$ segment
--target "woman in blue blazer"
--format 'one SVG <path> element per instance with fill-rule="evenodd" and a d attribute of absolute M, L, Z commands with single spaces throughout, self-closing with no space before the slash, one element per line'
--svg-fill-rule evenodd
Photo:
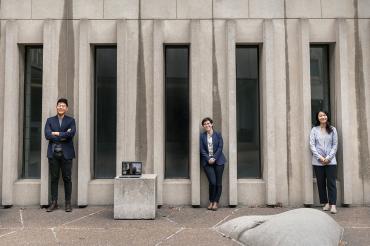
<path fill-rule="evenodd" d="M 207 209 L 216 211 L 218 209 L 218 205 L 222 190 L 222 177 L 224 169 L 224 164 L 226 163 L 226 159 L 222 151 L 223 149 L 223 139 L 221 133 L 214 131 L 213 126 L 213 120 L 208 117 L 202 120 L 202 125 L 205 131 L 200 135 L 200 148 L 201 164 L 205 172 L 209 182 L 209 204 Z"/>

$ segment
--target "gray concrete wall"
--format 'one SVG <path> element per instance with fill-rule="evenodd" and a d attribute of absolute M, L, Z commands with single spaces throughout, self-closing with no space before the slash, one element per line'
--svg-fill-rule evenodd
<path fill-rule="evenodd" d="M 0 33 L 0 158 L 1 162 L 0 163 L 0 200 L 2 197 L 2 176 L 3 178 L 2 172 L 3 166 L 2 162 L 3 158 L 2 152 L 3 154 L 3 141 L 1 141 L 2 138 L 3 140 L 3 126 L 4 128 L 3 121 L 4 123 L 3 113 L 4 107 L 3 109 L 4 101 L 4 67 L 5 59 L 4 61 L 5 44 L 4 35 L 5 31 L 4 24 L 2 21 L 0 25 L 1 28 Z M 0 8 L 1 6 L 1 1 L 0 3 Z"/>
<path fill-rule="evenodd" d="M 79 205 L 98 204 L 113 204 L 113 180 L 94 180 L 92 171 L 93 101 L 93 46 L 97 44 L 117 44 L 117 155 L 116 172 L 120 172 L 121 159 L 145 161 L 144 173 L 157 173 L 157 204 L 182 204 L 203 205 L 207 203 L 208 190 L 206 178 L 199 165 L 199 145 L 200 119 L 206 116 L 213 117 L 224 138 L 225 145 L 224 152 L 228 160 L 224 173 L 222 205 L 252 205 L 271 204 L 296 205 L 317 203 L 316 187 L 313 179 L 308 146 L 308 137 L 311 126 L 310 76 L 309 43 L 330 43 L 330 53 L 333 121 L 339 132 L 338 169 L 338 181 L 339 203 L 354 204 L 370 204 L 370 198 L 370 66 L 370 4 L 368 0 L 190 0 L 2 0 L 0 7 L 1 28 L 0 42 L 0 195 L 3 205 L 12 204 L 27 205 L 48 203 L 48 165 L 46 155 L 47 142 L 43 139 L 41 179 L 32 181 L 20 179 L 19 123 L 22 119 L 19 91 L 23 82 L 22 60 L 18 62 L 20 53 L 17 45 L 44 44 L 43 120 L 55 113 L 55 102 L 58 97 L 67 97 L 70 101 L 70 112 L 77 120 L 78 131 L 75 142 L 77 156 L 73 166 L 73 202 Z M 190 161 L 190 179 L 164 179 L 164 67 L 163 46 L 167 44 L 190 44 Z M 237 179 L 237 161 L 235 61 L 235 44 L 258 44 L 260 48 L 261 146 L 263 178 L 259 179 Z"/>

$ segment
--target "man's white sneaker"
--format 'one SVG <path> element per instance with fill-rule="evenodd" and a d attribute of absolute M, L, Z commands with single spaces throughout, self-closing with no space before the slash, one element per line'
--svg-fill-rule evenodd
<path fill-rule="evenodd" d="M 329 203 L 325 204 L 326 205 L 322 208 L 323 210 L 324 211 L 329 211 L 330 207 Z"/>
<path fill-rule="evenodd" d="M 337 213 L 336 206 L 334 205 L 332 205 L 330 211 L 332 214 L 336 214 Z"/>

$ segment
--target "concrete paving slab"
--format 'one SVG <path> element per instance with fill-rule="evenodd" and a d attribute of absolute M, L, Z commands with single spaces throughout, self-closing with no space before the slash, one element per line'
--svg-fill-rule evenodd
<path fill-rule="evenodd" d="M 165 241 L 160 243 L 160 245 L 168 245 L 187 246 L 189 245 L 189 241 L 194 242 L 199 246 L 204 245 L 222 246 L 235 245 L 242 245 L 237 242 L 229 239 L 216 232 L 212 229 L 201 229 L 197 228 L 191 229 L 186 229 L 182 228 L 182 230 L 177 233 L 170 238 Z"/>
<path fill-rule="evenodd" d="M 369 216 L 370 218 L 370 208 L 368 207 L 352 207 L 350 208 L 340 207 L 337 209 L 338 213 L 334 215 L 329 213 L 336 221 L 344 227 L 365 227 L 370 225 Z M 370 241 L 369 239 L 369 243 L 370 245 Z"/>
<path fill-rule="evenodd" d="M 366 228 L 353 227 L 353 228 L 344 227 L 344 235 L 343 237 L 345 242 L 347 242 L 347 245 L 360 246 L 368 246 L 370 243 L 370 227 Z"/>
<path fill-rule="evenodd" d="M 24 227 L 29 228 L 27 227 L 35 228 L 56 227 L 64 224 L 81 217 L 88 216 L 89 214 L 96 213 L 102 209 L 98 207 L 81 209 L 74 208 L 71 213 L 67 213 L 64 211 L 64 207 L 60 207 L 60 208 L 50 213 L 46 212 L 46 209 L 34 208 L 26 208 L 21 211 L 22 213 L 23 223 Z M 36 221 L 35 218 L 39 218 Z"/>
<path fill-rule="evenodd" d="M 110 228 L 135 227 L 139 227 L 140 229 L 144 229 L 148 227 L 152 227 L 159 226 L 159 227 L 166 226 L 171 226 L 171 222 L 164 219 L 158 218 L 155 220 L 113 220 L 113 207 L 107 208 L 102 208 L 96 212 L 86 215 L 88 216 L 77 217 L 73 220 L 67 222 L 61 225 L 66 228 Z"/>
<path fill-rule="evenodd" d="M 57 245 L 57 242 L 55 238 L 51 229 L 43 228 L 39 229 L 22 229 L 18 230 L 14 233 L 10 233 L 0 238 L 0 245 L 53 245 Z"/>
<path fill-rule="evenodd" d="M 186 228 L 209 228 L 214 226 L 223 220 L 233 211 L 227 208 L 220 208 L 216 211 L 211 211 L 204 208 L 198 208 L 196 209 L 188 207 L 180 207 L 182 208 L 172 209 L 170 215 L 169 213 L 166 217 L 172 221 Z"/>
<path fill-rule="evenodd" d="M 271 215 L 281 213 L 287 211 L 291 209 L 278 207 L 277 208 L 257 207 L 253 208 L 243 207 L 238 207 L 232 212 L 228 218 L 226 218 L 224 222 L 241 216 L 256 215 Z"/>
<path fill-rule="evenodd" d="M 138 245 L 154 245 L 162 240 L 163 240 L 176 231 L 176 229 L 172 227 L 160 228 L 147 228 L 146 227 L 144 231 L 143 228 L 131 227 L 125 227 L 118 228 L 68 228 L 56 229 L 56 233 L 58 242 L 65 242 L 69 245 Z"/>
<path fill-rule="evenodd" d="M 2 237 L 5 237 L 9 235 L 17 232 L 17 230 L 13 229 L 0 229 L 0 241 Z"/>
<path fill-rule="evenodd" d="M 18 228 L 22 227 L 22 224 L 20 218 L 19 209 L 0 209 L 0 228 Z"/>

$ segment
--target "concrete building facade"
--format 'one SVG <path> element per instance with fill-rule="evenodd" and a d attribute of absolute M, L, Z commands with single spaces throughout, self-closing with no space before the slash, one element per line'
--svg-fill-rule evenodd
<path fill-rule="evenodd" d="M 78 132 L 74 140 L 77 156 L 73 163 L 73 202 L 79 206 L 113 204 L 113 178 L 94 178 L 94 68 L 94 46 L 115 46 L 117 54 L 116 145 L 116 174 L 120 173 L 122 160 L 136 160 L 144 162 L 144 173 L 157 173 L 157 204 L 190 205 L 206 205 L 208 196 L 207 180 L 200 166 L 199 147 L 200 122 L 203 117 L 212 116 L 224 139 L 224 152 L 228 162 L 224 171 L 222 205 L 276 205 L 293 206 L 307 204 L 318 204 L 317 188 L 313 177 L 308 140 L 312 119 L 311 105 L 312 59 L 309 48 L 316 44 L 323 44 L 328 46 L 328 70 L 330 81 L 330 108 L 332 120 L 339 132 L 338 167 L 338 204 L 370 205 L 370 0 L 57 0 L 1 0 L 0 70 L 0 197 L 3 205 L 47 205 L 49 197 L 49 170 L 46 155 L 47 143 L 41 130 L 40 172 L 38 178 L 24 178 L 22 169 L 24 141 L 25 93 L 25 47 L 42 46 L 42 101 L 41 117 L 43 126 L 47 118 L 55 114 L 55 102 L 61 96 L 70 100 L 69 113 L 76 118 Z M 165 119 L 166 62 L 164 49 L 165 45 L 187 45 L 189 52 L 189 148 L 188 152 L 189 178 L 166 178 L 165 173 L 166 130 Z M 261 176 L 257 178 L 242 178 L 238 176 L 238 104 L 236 98 L 238 93 L 236 52 L 238 45 L 258 47 L 259 139 Z"/>

